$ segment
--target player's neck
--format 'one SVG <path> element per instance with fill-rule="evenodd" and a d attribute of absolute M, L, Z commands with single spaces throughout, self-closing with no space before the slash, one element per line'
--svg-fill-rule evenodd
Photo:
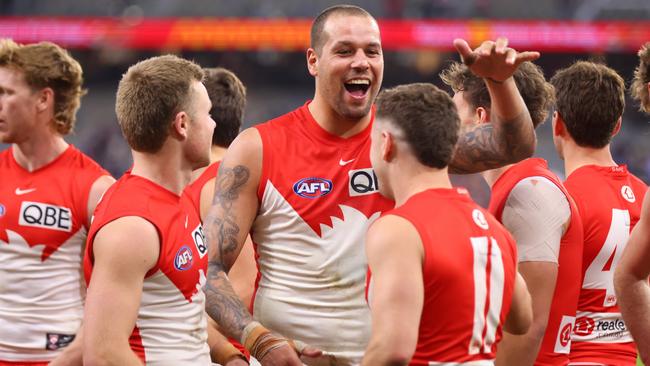
<path fill-rule="evenodd" d="M 222 160 L 228 148 L 216 145 L 212 145 L 211 147 L 210 158 L 210 163 L 213 163 Z"/>
<path fill-rule="evenodd" d="M 481 174 L 488 185 L 492 188 L 495 182 L 509 169 L 516 164 L 510 164 L 503 167 L 484 171 Z"/>
<path fill-rule="evenodd" d="M 357 134 L 364 130 L 369 124 L 371 120 L 371 112 L 359 119 L 351 119 L 343 117 L 331 108 L 327 104 L 316 96 L 312 102 L 308 106 L 308 108 L 313 117 L 320 127 L 331 134 L 344 138 L 348 138 Z"/>
<path fill-rule="evenodd" d="M 131 174 L 143 177 L 157 184 L 178 195 L 180 195 L 185 188 L 190 182 L 192 174 L 192 169 L 188 162 L 184 161 L 181 151 L 172 148 L 167 142 L 157 153 L 143 153 L 132 150 L 134 163 Z"/>
<path fill-rule="evenodd" d="M 414 195 L 429 189 L 444 188 L 453 188 L 448 173 L 447 168 L 439 169 L 431 168 L 420 165 L 411 168 L 401 169 L 398 174 L 393 174 L 394 180 L 391 184 L 392 189 L 394 193 L 394 198 L 396 207 L 400 206 L 405 203 L 408 199 Z"/>
<path fill-rule="evenodd" d="M 210 155 L 210 164 L 223 160 L 224 155 L 227 150 L 227 148 L 215 145 L 212 145 Z M 193 182 L 200 177 L 203 173 L 208 167 L 208 166 L 201 168 L 197 169 L 192 172 L 192 177 L 191 181 Z"/>
<path fill-rule="evenodd" d="M 48 132 L 46 133 L 36 133 L 27 140 L 22 142 L 13 144 L 13 156 L 18 164 L 28 171 L 32 172 L 48 164 L 54 160 L 68 148 L 68 144 L 59 134 Z"/>
<path fill-rule="evenodd" d="M 602 148 L 597 149 L 591 148 L 581 147 L 575 144 L 566 144 L 562 152 L 563 152 L 565 171 L 565 176 L 567 177 L 577 169 L 583 166 L 590 165 L 605 166 L 616 166 L 617 164 L 612 157 L 609 144 Z"/>

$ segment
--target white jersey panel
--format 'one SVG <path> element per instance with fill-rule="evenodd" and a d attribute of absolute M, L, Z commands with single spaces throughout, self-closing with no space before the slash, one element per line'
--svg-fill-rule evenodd
<path fill-rule="evenodd" d="M 45 245 L 41 244 L 30 247 L 24 238 L 16 232 L 7 229 L 8 243 L 1 240 L 0 264 L 0 359 L 5 360 L 24 361 L 37 359 L 45 361 L 53 359 L 58 353 L 55 349 L 47 350 L 48 334 L 75 336 L 83 318 L 83 306 L 85 291 L 82 275 L 82 250 L 86 236 L 86 229 L 82 227 L 45 260 L 41 259 Z"/>
<path fill-rule="evenodd" d="M 339 364 L 356 364 L 360 361 L 370 336 L 370 312 L 364 297 L 367 268 L 364 241 L 367 228 L 381 214 L 375 213 L 369 218 L 361 212 L 346 205 L 338 205 L 343 213 L 342 219 L 332 217 L 332 227 L 321 225 L 321 235 L 316 234 L 271 183 L 267 181 L 259 213 L 253 225 L 252 238 L 257 247 L 261 277 L 254 301 L 254 316 L 265 326 L 290 338 L 302 341 L 322 349 L 335 356 Z"/>

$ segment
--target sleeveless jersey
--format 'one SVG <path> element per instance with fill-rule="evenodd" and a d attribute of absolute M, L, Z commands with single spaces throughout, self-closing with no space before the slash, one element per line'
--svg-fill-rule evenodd
<path fill-rule="evenodd" d="M 642 203 L 647 187 L 643 182 L 628 172 L 626 166 L 603 167 L 592 165 L 588 165 L 577 169 L 566 179 L 565 186 L 574 198 L 579 210 L 584 227 L 583 282 L 578 304 L 576 324 L 573 335 L 573 343 L 570 357 L 572 362 L 595 362 L 636 365 L 636 348 L 621 316 L 614 290 L 613 277 L 616 266 L 627 243 L 630 232 L 639 219 Z"/>
<path fill-rule="evenodd" d="M 187 186 L 185 190 L 187 194 L 196 207 L 197 211 L 200 216 L 200 208 L 201 192 L 206 183 L 217 176 L 218 169 L 220 164 L 220 160 L 209 165 L 201 174 L 198 178 Z"/>
<path fill-rule="evenodd" d="M 361 132 L 349 138 L 341 138 L 327 132 L 318 125 L 305 106 L 278 118 L 257 126 L 263 145 L 263 165 L 258 194 L 260 204 L 258 215 L 254 221 L 251 234 L 258 259 L 259 271 L 254 300 L 254 316 L 267 327 L 288 337 L 300 340 L 334 354 L 339 365 L 359 363 L 370 336 L 370 315 L 364 296 L 367 264 L 364 245 L 365 233 L 369 224 L 379 216 L 381 212 L 394 207 L 394 203 L 378 194 L 377 181 L 369 160 L 370 134 L 372 123 Z"/>
<path fill-rule="evenodd" d="M 83 250 L 87 232 L 88 212 L 88 198 L 91 187 L 98 178 L 109 174 L 91 159 L 71 145 L 63 153 L 50 163 L 32 172 L 27 171 L 14 160 L 12 147 L 0 153 L 0 264 L 0 361 L 47 361 L 52 359 L 73 340 L 82 320 L 85 289 L 81 275 Z"/>
<path fill-rule="evenodd" d="M 512 190 L 520 181 L 530 177 L 543 177 L 555 184 L 564 194 L 568 200 L 571 212 L 570 224 L 561 239 L 558 263 L 558 271 L 556 284 L 551 305 L 547 327 L 535 365 L 565 365 L 569 363 L 569 353 L 571 349 L 571 335 L 575 322 L 576 309 L 582 280 L 582 265 L 583 227 L 576 204 L 557 176 L 549 170 L 545 160 L 537 158 L 530 158 L 516 164 L 504 172 L 493 185 L 489 211 L 501 222 L 502 214 L 509 195 Z"/>
<path fill-rule="evenodd" d="M 160 254 L 156 265 L 149 270 L 144 280 L 142 295 L 136 323 L 129 341 L 132 350 L 148 365 L 210 365 L 210 358 L 207 343 L 207 319 L 204 312 L 205 298 L 201 287 L 205 284 L 208 256 L 202 229 L 197 211 L 187 195 L 179 196 L 146 179 L 126 172 L 106 193 L 97 207 L 89 233 L 84 264 L 86 280 L 90 284 L 93 265 L 93 241 L 96 234 L 104 225 L 121 217 L 136 216 L 144 218 L 156 227 L 160 240 Z"/>
<path fill-rule="evenodd" d="M 516 273 L 516 246 L 511 236 L 495 218 L 471 200 L 465 190 L 460 189 L 432 189 L 416 194 L 401 206 L 385 213 L 402 217 L 413 224 L 420 236 L 424 251 L 423 269 L 424 300 L 416 349 L 410 364 L 419 366 L 440 365 L 492 365 L 496 352 L 496 346 L 502 336 L 502 326 L 510 309 Z M 440 214 L 432 215 L 432 207 Z"/>

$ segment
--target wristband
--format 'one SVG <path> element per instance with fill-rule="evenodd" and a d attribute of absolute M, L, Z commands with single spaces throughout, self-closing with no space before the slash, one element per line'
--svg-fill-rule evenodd
<path fill-rule="evenodd" d="M 229 342 L 219 342 L 210 348 L 211 359 L 215 362 L 221 365 L 224 365 L 234 357 L 238 357 L 242 359 L 248 363 L 248 361 L 244 355 L 235 347 Z"/>

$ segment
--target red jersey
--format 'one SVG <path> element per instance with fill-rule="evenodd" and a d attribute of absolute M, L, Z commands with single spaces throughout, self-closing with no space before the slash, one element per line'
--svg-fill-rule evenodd
<path fill-rule="evenodd" d="M 516 273 L 516 250 L 515 243 L 511 236 L 495 218 L 472 201 L 464 189 L 431 189 L 416 194 L 401 206 L 385 213 L 403 217 L 413 224 L 420 236 L 424 251 L 423 273 L 424 287 L 424 301 L 420 323 L 417 347 L 410 365 L 430 365 L 472 362 L 478 366 L 495 359 L 496 345 L 501 339 L 503 324 L 510 308 Z M 440 215 L 431 216 L 432 206 Z"/>
<path fill-rule="evenodd" d="M 571 335 L 575 322 L 575 318 L 582 277 L 582 266 L 583 228 L 577 206 L 557 176 L 549 170 L 546 160 L 535 158 L 530 158 L 516 164 L 505 171 L 493 184 L 489 210 L 498 220 L 502 222 L 502 214 L 509 195 L 513 188 L 522 180 L 532 177 L 543 177 L 555 184 L 565 195 L 569 203 L 571 214 L 570 224 L 561 239 L 558 263 L 558 271 L 556 284 L 551 305 L 547 327 L 535 365 L 565 365 L 569 363 L 568 355 L 571 349 Z"/>
<path fill-rule="evenodd" d="M 90 189 L 98 178 L 109 174 L 91 159 L 71 145 L 50 163 L 32 172 L 27 171 L 15 161 L 12 147 L 0 153 L 0 250 L 0 345 L 0 361 L 49 361 L 74 339 L 82 320 L 85 289 L 82 285 L 81 270 L 82 249 L 86 239 L 88 218 L 91 213 L 87 212 Z"/>
<path fill-rule="evenodd" d="M 220 160 L 209 165 L 201 174 L 196 180 L 191 183 L 186 187 L 185 192 L 189 197 L 196 207 L 197 211 L 200 216 L 200 208 L 201 192 L 206 183 L 207 183 L 212 179 L 216 178 L 218 170 L 220 164 Z"/>
<path fill-rule="evenodd" d="M 364 248 L 365 233 L 370 222 L 378 217 L 381 212 L 394 207 L 394 202 L 383 198 L 378 192 L 376 176 L 371 168 L 369 153 L 371 124 L 361 132 L 349 138 L 343 138 L 330 134 L 317 124 L 306 105 L 292 112 L 255 127 L 259 132 L 263 146 L 263 161 L 258 196 L 260 206 L 251 233 L 256 251 L 260 273 L 254 298 L 254 315 L 265 326 L 290 338 L 297 339 L 334 354 L 340 362 L 359 363 L 370 335 L 370 315 L 364 296 L 367 262 Z"/>
<path fill-rule="evenodd" d="M 105 194 L 98 206 L 90 229 L 84 262 L 86 281 L 90 283 L 93 265 L 93 241 L 96 234 L 104 225 L 121 217 L 130 216 L 142 217 L 156 227 L 160 238 L 160 254 L 156 265 L 149 270 L 144 280 L 142 295 L 136 323 L 129 341 L 132 350 L 148 365 L 182 365 L 211 364 L 207 342 L 207 319 L 204 311 L 205 297 L 201 287 L 205 284 L 207 267 L 207 249 L 198 213 L 188 196 L 184 194 L 180 196 L 142 177 L 125 173 Z"/>
<path fill-rule="evenodd" d="M 642 203 L 647 187 L 643 182 L 628 172 L 626 166 L 603 167 L 588 165 L 577 169 L 566 179 L 565 186 L 575 200 L 582 218 L 584 230 L 584 243 L 583 266 L 584 278 L 578 304 L 577 318 L 573 336 L 573 344 L 570 356 L 572 362 L 601 362 L 606 364 L 629 365 L 636 365 L 636 348 L 621 316 L 614 290 L 613 277 L 616 266 L 627 243 L 630 232 L 639 219 Z"/>

